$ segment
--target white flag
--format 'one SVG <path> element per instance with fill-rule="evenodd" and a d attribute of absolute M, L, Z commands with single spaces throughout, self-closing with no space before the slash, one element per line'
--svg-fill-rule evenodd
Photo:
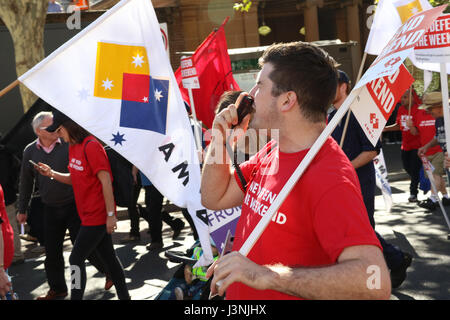
<path fill-rule="evenodd" d="M 432 8 L 431 4 L 425 0 L 379 0 L 373 21 L 364 52 L 373 55 L 379 55 L 383 49 L 396 32 L 399 27 L 413 15 L 422 11 L 428 10 Z M 439 65 L 432 63 L 421 63 L 416 60 L 413 53 L 409 57 L 415 66 L 420 69 L 439 72 Z M 447 66 L 447 73 L 450 73 L 450 66 Z"/>
<path fill-rule="evenodd" d="M 206 221 L 206 210 L 201 206 L 200 193 L 200 169 L 193 136 L 187 113 L 162 40 L 160 28 L 151 2 L 147 0 L 123 0 L 29 71 L 18 79 L 40 97 L 65 114 L 126 158 L 144 173 L 164 196 L 179 207 L 187 208 L 192 216 L 199 235 L 204 254 L 199 264 L 210 264 L 213 260 Z"/>
<path fill-rule="evenodd" d="M 385 203 L 385 208 L 387 212 L 390 212 L 393 204 L 392 193 L 387 177 L 387 170 L 384 158 L 383 152 L 381 149 L 380 152 L 373 160 L 375 169 L 376 177 L 376 184 L 378 188 L 382 191 L 383 198 Z"/>

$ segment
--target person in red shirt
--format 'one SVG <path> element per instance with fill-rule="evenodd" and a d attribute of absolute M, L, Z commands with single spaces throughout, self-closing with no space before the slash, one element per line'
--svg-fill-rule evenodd
<path fill-rule="evenodd" d="M 115 204 L 112 186 L 112 175 L 110 165 L 105 151 L 96 138 L 58 110 L 53 110 L 53 123 L 45 129 L 50 132 L 57 132 L 59 136 L 69 143 L 69 174 L 54 171 L 47 165 L 39 162 L 36 168 L 42 175 L 47 176 L 60 182 L 72 185 L 77 208 L 81 221 L 81 226 L 71 253 L 69 260 L 72 272 L 75 272 L 75 280 L 72 284 L 71 293 L 71 300 L 82 300 L 85 288 L 86 280 L 85 259 L 95 250 L 105 263 L 117 292 L 119 299 L 124 300 L 130 299 L 122 266 L 114 251 L 111 234 L 116 228 L 117 221 Z"/>
<path fill-rule="evenodd" d="M 333 138 L 328 137 L 321 149 L 295 185 L 247 256 L 243 256 L 238 251 L 273 202 L 284 185 L 325 128 L 327 110 L 336 94 L 337 80 L 336 62 L 326 52 L 311 43 L 294 42 L 271 45 L 260 59 L 262 68 L 250 93 L 254 100 L 255 113 L 246 116 L 238 125 L 237 107 L 246 93 L 241 94 L 236 102 L 217 114 L 213 123 L 213 135 L 203 168 L 201 189 L 202 203 L 207 209 L 218 210 L 242 205 L 242 212 L 236 228 L 232 252 L 219 258 L 208 270 L 207 277 L 213 277 L 211 283 L 211 293 L 226 294 L 226 299 L 386 299 L 390 297 L 391 284 L 389 274 L 380 244 L 369 222 L 356 173 L 350 162 Z M 279 143 L 271 141 L 254 156 L 240 166 L 247 183 L 244 188 L 230 166 L 226 151 L 227 134 L 232 125 L 245 131 L 249 127 L 253 129 L 279 130 Z M 369 289 L 367 269 L 374 265 L 379 273 L 379 286 L 374 290 Z"/>
<path fill-rule="evenodd" d="M 418 188 L 420 180 L 420 170 L 422 166 L 422 162 L 418 156 L 418 150 L 421 146 L 419 133 L 415 131 L 413 135 L 409 127 L 414 125 L 412 121 L 415 118 L 418 111 L 418 107 L 421 103 L 420 99 L 414 89 L 411 94 L 409 88 L 402 96 L 400 102 L 401 104 L 397 111 L 396 124 L 384 128 L 383 132 L 395 131 L 400 130 L 402 135 L 401 156 L 403 167 L 410 177 L 411 180 L 410 185 L 410 196 L 408 199 L 409 202 L 418 202 L 417 196 L 418 194 Z M 413 101 L 410 102 L 411 96 Z"/>
<path fill-rule="evenodd" d="M 434 181 L 436 185 L 436 189 L 442 193 L 442 204 L 446 206 L 450 205 L 450 199 L 447 193 L 445 180 L 446 170 L 444 170 L 444 151 L 446 151 L 445 134 L 445 125 L 443 116 L 442 99 L 442 94 L 439 92 L 424 93 L 423 100 L 424 104 L 419 107 L 420 110 L 425 112 L 435 119 L 435 136 L 422 146 L 418 151 L 419 156 L 426 156 L 431 163 L 434 169 L 433 174 Z M 438 195 L 432 195 L 423 205 L 423 207 L 432 210 L 438 207 Z M 439 145 L 441 152 L 437 152 L 430 156 L 428 150 L 435 148 Z"/>
<path fill-rule="evenodd" d="M 436 135 L 435 118 L 424 109 L 419 108 L 411 126 L 410 125 L 411 133 L 417 132 L 420 137 L 420 143 L 421 147 L 418 151 L 418 156 L 420 157 L 425 156 L 431 163 L 435 169 L 433 172 L 433 176 L 436 185 L 437 191 L 441 193 L 444 198 L 448 198 L 447 189 L 446 191 L 445 181 L 443 177 L 444 173 L 443 167 L 444 157 L 443 151 L 439 145 L 428 148 L 424 148 Z M 438 203 L 439 200 L 437 196 L 432 194 L 428 199 L 419 203 L 420 207 L 433 211 L 439 206 Z"/>
<path fill-rule="evenodd" d="M 89 8 L 89 0 L 73 0 L 72 3 L 72 5 L 76 6 L 79 10 L 88 10 Z"/>
<path fill-rule="evenodd" d="M 0 184 L 0 300 L 7 299 L 11 299 L 11 295 L 12 285 L 10 279 L 8 275 L 7 270 L 10 266 L 12 262 L 14 253 L 14 247 L 13 240 L 14 236 L 12 227 L 9 222 L 8 216 L 6 210 L 3 190 Z"/>

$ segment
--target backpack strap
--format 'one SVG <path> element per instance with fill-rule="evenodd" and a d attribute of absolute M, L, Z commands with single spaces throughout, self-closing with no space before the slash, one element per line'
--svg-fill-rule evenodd
<path fill-rule="evenodd" d="M 89 142 L 94 141 L 94 139 L 89 139 L 89 141 L 88 139 L 84 145 L 84 148 L 83 149 L 85 158 L 88 163 L 88 160 L 86 152 L 86 147 Z"/>

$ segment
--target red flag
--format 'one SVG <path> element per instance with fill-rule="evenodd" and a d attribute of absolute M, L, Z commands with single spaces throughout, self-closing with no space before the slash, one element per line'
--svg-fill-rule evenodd
<path fill-rule="evenodd" d="M 193 63 L 196 69 L 200 85 L 200 89 L 192 89 L 196 115 L 198 120 L 202 121 L 210 129 L 214 118 L 214 111 L 222 93 L 229 90 L 241 90 L 232 75 L 232 71 L 230 59 L 228 54 L 224 28 L 224 26 L 228 19 L 217 29 L 210 34 L 196 50 L 192 57 Z M 189 103 L 189 97 L 187 89 L 183 87 L 182 82 L 181 69 L 179 68 L 174 72 L 184 100 Z"/>

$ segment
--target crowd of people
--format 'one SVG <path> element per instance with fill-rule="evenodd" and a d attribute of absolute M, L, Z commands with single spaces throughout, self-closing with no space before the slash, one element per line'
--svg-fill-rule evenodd
<path fill-rule="evenodd" d="M 207 209 L 220 210 L 242 205 L 242 211 L 235 231 L 232 252 L 219 258 L 207 269 L 184 268 L 188 285 L 179 287 L 173 295 L 180 299 L 191 297 L 209 278 L 211 294 L 225 295 L 229 299 L 389 299 L 392 289 L 401 285 L 412 262 L 412 255 L 389 243 L 375 230 L 375 173 L 373 161 L 380 151 L 381 143 L 372 146 L 352 113 L 347 126 L 341 121 L 278 209 L 285 218 L 282 222 L 274 218 L 246 257 L 239 250 L 261 218 L 250 200 L 270 207 L 269 193 L 277 195 L 345 100 L 351 90 L 351 81 L 346 73 L 337 69 L 337 63 L 328 53 L 314 45 L 300 42 L 271 45 L 259 60 L 261 68 L 255 86 L 248 92 L 226 92 L 218 105 L 202 167 L 201 191 L 202 203 Z M 26 223 L 29 203 L 36 184 L 44 205 L 45 269 L 49 290 L 40 300 L 51 300 L 65 297 L 69 294 L 64 275 L 63 241 L 68 229 L 73 246 L 69 259 L 71 272 L 79 275 L 78 283 L 72 283 L 70 296 L 72 300 L 82 299 L 87 283 L 85 260 L 105 275 L 105 290 L 115 287 L 119 299 L 130 299 L 122 265 L 115 252 L 111 235 L 117 227 L 117 213 L 112 184 L 113 176 L 107 154 L 99 141 L 67 116 L 56 110 L 37 114 L 31 123 L 37 139 L 26 147 L 23 153 L 17 214 L 13 219 L 6 212 L 3 190 L 0 185 L 0 297 L 16 298 L 7 271 L 17 253 L 21 259 L 20 244 L 14 245 L 18 238 L 17 225 Z M 418 202 L 419 173 L 425 156 L 434 166 L 433 176 L 445 206 L 449 204 L 444 174 L 449 174 L 450 160 L 446 151 L 441 92 L 426 93 L 421 100 L 414 91 L 407 90 L 402 98 L 395 125 L 385 128 L 385 132 L 398 130 L 402 132 L 402 163 L 411 180 L 409 201 L 429 210 L 435 210 L 440 197 L 433 193 L 426 201 Z M 130 190 L 133 195 L 128 209 L 131 225 L 129 236 L 122 242 L 132 243 L 140 240 L 139 219 L 144 218 L 148 222 L 152 240 L 147 250 L 158 250 L 164 247 L 161 232 L 163 221 L 170 225 L 175 239 L 186 224 L 180 219 L 174 219 L 162 208 L 163 196 L 137 168 L 129 168 L 134 180 Z M 228 151 L 230 128 L 242 130 L 277 130 L 279 136 L 257 150 L 250 150 L 245 141 L 232 145 L 233 154 Z M 238 122 L 238 105 L 247 94 L 254 99 L 252 112 Z M 372 266 L 377 266 L 380 278 L 375 291 L 367 285 L 367 269 Z M 145 189 L 145 208 L 137 202 L 141 187 Z M 201 278 L 201 285 L 192 285 L 193 274 Z M 184 215 L 195 234 L 195 227 L 185 210 Z M 201 249 L 192 255 L 198 259 Z"/>

